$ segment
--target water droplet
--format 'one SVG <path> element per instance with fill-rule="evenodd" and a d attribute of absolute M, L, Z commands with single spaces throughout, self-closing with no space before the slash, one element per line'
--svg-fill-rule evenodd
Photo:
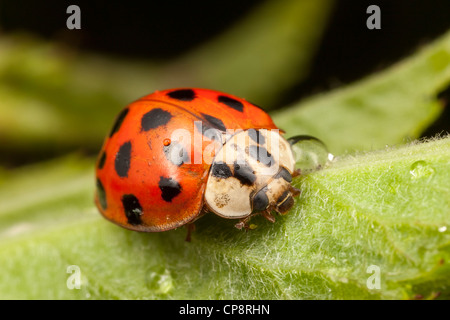
<path fill-rule="evenodd" d="M 448 229 L 447 228 L 446 226 L 442 226 L 438 228 L 438 231 L 440 232 L 444 232 Z"/>
<path fill-rule="evenodd" d="M 342 283 L 348 283 L 348 278 L 343 277 L 339 279 Z"/>
<path fill-rule="evenodd" d="M 171 139 L 164 139 L 163 142 L 164 146 L 169 146 L 171 143 Z"/>
<path fill-rule="evenodd" d="M 155 272 L 157 271 L 150 272 L 149 276 L 148 281 L 149 288 L 160 294 L 166 294 L 170 292 L 172 290 L 173 286 L 173 279 L 171 275 L 169 270 L 165 269 L 163 270 L 159 270 L 162 272 Z"/>
<path fill-rule="evenodd" d="M 434 168 L 425 161 L 424 160 L 420 160 L 413 163 L 410 168 L 411 179 L 430 178 L 432 177 L 435 172 Z"/>
<path fill-rule="evenodd" d="M 314 137 L 305 135 L 291 137 L 288 141 L 291 145 L 294 156 L 296 163 L 296 168 L 301 169 L 302 173 L 306 173 L 323 168 L 326 164 L 332 161 L 334 157 L 328 150 L 326 146 L 323 142 L 318 139 Z"/>

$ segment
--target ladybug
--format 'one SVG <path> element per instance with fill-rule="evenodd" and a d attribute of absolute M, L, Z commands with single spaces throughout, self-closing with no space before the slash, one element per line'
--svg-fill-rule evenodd
<path fill-rule="evenodd" d="M 155 92 L 132 103 L 120 112 L 99 154 L 96 169 L 96 205 L 103 216 L 118 225 L 132 230 L 146 232 L 160 232 L 186 225 L 192 229 L 193 222 L 207 212 L 212 212 L 224 218 L 239 219 L 236 228 L 250 229 L 249 219 L 258 213 L 274 223 L 273 211 L 285 215 L 293 205 L 295 196 L 301 191 L 291 186 L 292 177 L 300 173 L 295 168 L 295 161 L 291 145 L 297 139 L 285 140 L 269 115 L 259 107 L 245 100 L 226 93 L 205 89 L 180 88 Z"/>

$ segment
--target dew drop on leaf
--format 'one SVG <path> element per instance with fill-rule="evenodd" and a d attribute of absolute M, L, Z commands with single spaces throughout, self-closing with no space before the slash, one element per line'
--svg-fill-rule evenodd
<path fill-rule="evenodd" d="M 288 139 L 292 149 L 296 163 L 296 169 L 301 169 L 302 173 L 306 173 L 323 168 L 326 164 L 332 161 L 334 157 L 328 150 L 326 145 L 320 140 L 314 137 L 306 135 L 300 135 Z"/>
<path fill-rule="evenodd" d="M 166 294 L 170 292 L 172 290 L 173 286 L 173 279 L 171 275 L 169 270 L 165 269 L 161 270 L 150 272 L 148 278 L 147 284 L 150 290 L 154 290 L 156 293 L 161 294 Z"/>
<path fill-rule="evenodd" d="M 435 172 L 434 168 L 425 161 L 424 160 L 420 160 L 415 162 L 411 165 L 410 170 L 411 179 L 416 180 L 414 179 L 427 178 L 431 178 Z"/>

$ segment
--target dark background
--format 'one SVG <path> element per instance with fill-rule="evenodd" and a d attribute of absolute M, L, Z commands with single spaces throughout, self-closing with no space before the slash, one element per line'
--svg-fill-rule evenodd
<path fill-rule="evenodd" d="M 20 0 L 10 1 L 0 0 L 0 25 L 3 32 L 16 31 L 32 32 L 48 39 L 64 42 L 83 50 L 88 50 L 130 58 L 170 59 L 214 37 L 259 5 L 264 0 L 192 1 L 155 1 L 137 2 L 125 1 L 115 2 L 102 0 L 94 1 L 72 1 L 52 0 L 42 1 Z M 292 88 L 278 103 L 280 107 L 306 96 L 354 81 L 376 71 L 380 70 L 409 55 L 424 45 L 450 29 L 450 0 L 392 0 L 376 1 L 354 0 L 338 0 L 314 61 L 310 76 L 300 83 L 295 84 Z M 71 4 L 78 4 L 81 9 L 82 29 L 75 32 L 66 29 L 66 8 Z M 366 29 L 367 7 L 373 3 L 381 8 L 381 30 L 370 30 Z M 444 131 L 450 131 L 450 119 L 449 108 L 445 108 L 443 115 L 424 135 L 431 135 Z M 450 94 L 448 89 L 439 95 L 448 107 Z"/>

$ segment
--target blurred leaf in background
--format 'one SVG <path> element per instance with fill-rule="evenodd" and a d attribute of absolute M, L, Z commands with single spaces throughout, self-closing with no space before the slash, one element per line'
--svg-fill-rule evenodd
<path fill-rule="evenodd" d="M 0 38 L 0 135 L 1 150 L 13 158 L 32 157 L 43 158 L 77 148 L 82 148 L 89 151 L 98 150 L 104 137 L 118 111 L 132 101 L 155 90 L 176 87 L 205 87 L 233 93 L 253 101 L 264 101 L 267 105 L 295 81 L 305 76 L 323 31 L 332 6 L 332 0 L 303 1 L 293 0 L 265 1 L 244 19 L 216 38 L 178 58 L 163 63 L 149 60 L 133 61 L 120 60 L 86 53 L 80 53 L 51 42 L 45 42 L 22 35 L 5 35 Z"/>
<path fill-rule="evenodd" d="M 306 133 L 319 137 L 330 146 L 332 152 L 339 154 L 346 152 L 354 152 L 358 150 L 370 150 L 382 148 L 386 145 L 393 145 L 416 139 L 441 115 L 448 106 L 450 99 L 447 92 L 450 85 L 450 31 L 428 48 L 382 72 L 376 74 L 347 87 L 338 89 L 330 93 L 319 95 L 291 106 L 290 108 L 274 114 L 275 123 L 286 130 L 288 135 L 295 135 L 301 133 Z"/>

